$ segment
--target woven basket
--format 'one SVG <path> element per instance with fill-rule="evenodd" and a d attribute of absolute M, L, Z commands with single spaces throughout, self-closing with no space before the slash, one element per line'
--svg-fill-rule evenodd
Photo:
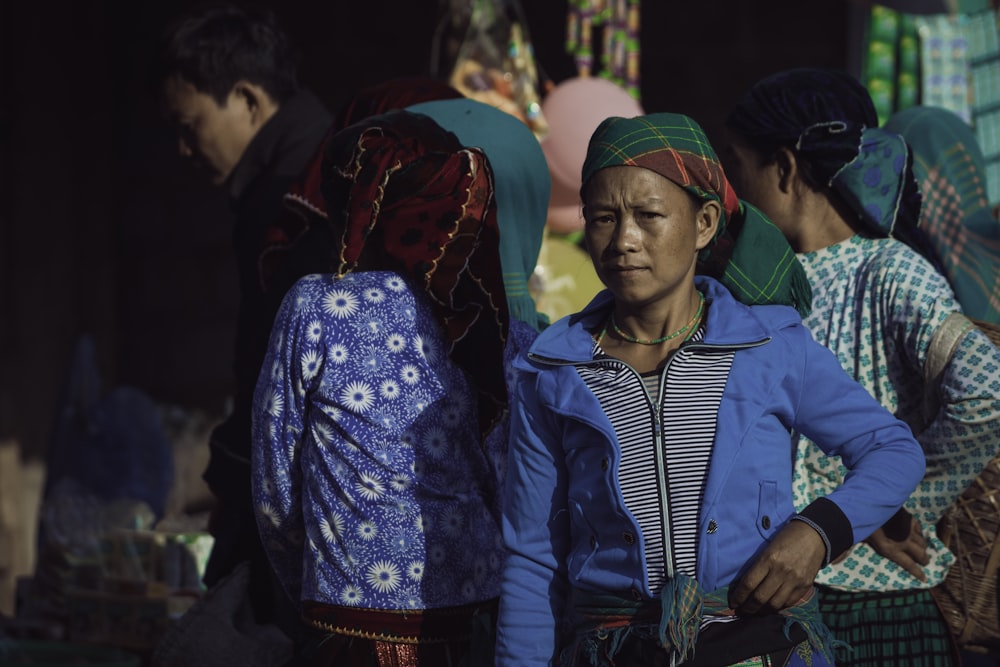
<path fill-rule="evenodd" d="M 938 536 L 956 556 L 956 561 L 943 582 L 931 591 L 960 647 L 974 653 L 1000 655 L 1000 599 L 998 595 L 998 571 L 1000 567 L 1000 466 L 1000 455 L 988 462 L 982 472 L 941 518 L 937 526 Z M 974 322 L 1000 348 L 1000 326 L 978 321 Z"/>

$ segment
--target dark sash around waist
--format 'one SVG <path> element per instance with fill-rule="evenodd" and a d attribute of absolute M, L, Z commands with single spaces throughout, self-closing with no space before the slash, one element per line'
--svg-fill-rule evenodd
<path fill-rule="evenodd" d="M 491 619 L 496 617 L 498 601 L 494 599 L 463 606 L 416 610 L 386 610 L 343 607 L 308 601 L 303 602 L 303 618 L 308 625 L 334 634 L 400 643 L 440 643 L 468 641 L 472 638 L 474 625 L 470 619 L 480 614 L 487 614 Z"/>

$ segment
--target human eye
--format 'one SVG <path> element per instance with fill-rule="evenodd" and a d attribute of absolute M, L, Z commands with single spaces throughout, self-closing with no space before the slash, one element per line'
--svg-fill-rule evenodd
<path fill-rule="evenodd" d="M 610 213 L 597 211 L 599 212 L 589 212 L 585 217 L 587 223 L 598 225 L 604 225 L 614 223 L 614 217 Z"/>
<path fill-rule="evenodd" d="M 668 217 L 668 212 L 657 207 L 647 207 L 638 210 L 636 213 L 636 218 L 641 222 L 647 224 L 654 224 Z"/>
<path fill-rule="evenodd" d="M 192 140 L 196 134 L 196 127 L 194 122 L 187 120 L 180 120 L 175 123 L 176 130 L 179 136 L 188 141 Z"/>

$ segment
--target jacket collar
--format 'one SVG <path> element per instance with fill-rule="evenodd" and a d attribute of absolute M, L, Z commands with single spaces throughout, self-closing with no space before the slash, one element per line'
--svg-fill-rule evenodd
<path fill-rule="evenodd" d="M 784 306 L 765 306 L 752 308 L 735 300 L 730 292 L 718 280 L 705 276 L 695 276 L 695 285 L 704 293 L 709 306 L 705 337 L 700 344 L 718 346 L 738 346 L 761 342 L 768 339 L 776 328 L 802 321 L 793 308 Z M 612 293 L 603 289 L 582 311 L 558 320 L 541 333 L 529 349 L 529 355 L 571 363 L 585 362 L 592 360 L 593 340 L 590 332 L 598 330 L 609 313 L 613 300 Z M 765 309 L 772 314 L 763 321 L 761 309 Z"/>
<path fill-rule="evenodd" d="M 294 177 L 319 145 L 331 121 L 330 115 L 317 97 L 309 91 L 301 90 L 281 104 L 276 112 L 260 129 L 250 142 L 231 175 L 227 187 L 230 200 L 236 204 L 246 198 L 256 180 L 265 172 L 282 174 L 289 178 Z"/>

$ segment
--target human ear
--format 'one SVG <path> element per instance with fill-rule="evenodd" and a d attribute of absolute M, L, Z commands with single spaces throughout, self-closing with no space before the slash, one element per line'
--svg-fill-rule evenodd
<path fill-rule="evenodd" d="M 706 247 L 715 238 L 721 217 L 721 206 L 718 201 L 712 200 L 705 200 L 695 214 L 697 229 L 696 249 L 700 250 Z"/>
<path fill-rule="evenodd" d="M 787 147 L 780 147 L 774 156 L 778 174 L 778 186 L 780 191 L 786 194 L 790 193 L 794 185 L 794 183 L 799 177 L 799 167 L 796 156 L 792 150 Z"/>
<path fill-rule="evenodd" d="M 240 103 L 245 105 L 254 124 L 261 124 L 269 118 L 275 105 L 265 90 L 260 86 L 245 80 L 240 80 L 234 86 L 230 95 L 230 99 L 235 98 Z"/>

